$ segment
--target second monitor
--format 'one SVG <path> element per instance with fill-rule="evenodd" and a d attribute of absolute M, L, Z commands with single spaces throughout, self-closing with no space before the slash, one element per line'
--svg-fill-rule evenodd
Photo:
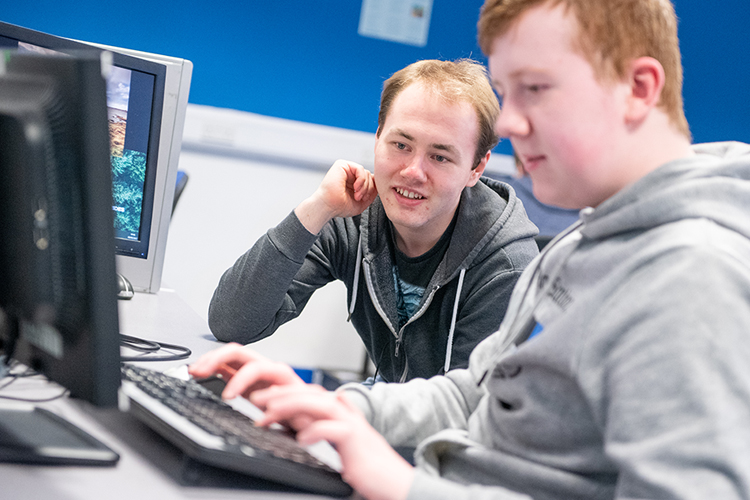
<path fill-rule="evenodd" d="M 84 50 L 108 50 L 114 52 L 114 66 L 112 74 L 107 83 L 107 101 L 110 132 L 110 152 L 113 180 L 113 203 L 117 265 L 118 272 L 127 278 L 136 291 L 156 293 L 160 287 L 185 117 L 192 74 L 192 64 L 189 60 L 72 40 L 0 22 L 0 48 L 10 48 L 22 51 L 68 53 Z"/>

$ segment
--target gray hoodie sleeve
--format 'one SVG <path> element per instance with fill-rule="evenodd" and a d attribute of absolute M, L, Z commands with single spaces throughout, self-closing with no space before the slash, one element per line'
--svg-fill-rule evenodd
<path fill-rule="evenodd" d="M 308 256 L 318 237 L 306 230 L 293 211 L 278 225 L 270 230 L 262 237 L 224 273 L 214 293 L 209 308 L 208 323 L 213 334 L 218 340 L 239 342 L 244 344 L 257 341 L 270 335 L 282 324 L 298 316 L 315 290 L 321 287 L 333 279 L 324 256 L 319 252 L 312 256 Z"/>
<path fill-rule="evenodd" d="M 365 388 L 360 384 L 347 384 L 341 390 L 345 391 L 347 398 L 361 410 L 373 427 L 381 433 L 392 446 L 407 446 L 416 447 L 421 441 L 446 428 L 466 428 L 468 419 L 478 404 L 483 392 L 468 369 L 451 370 L 446 376 L 436 376 L 430 379 L 417 378 L 403 384 L 376 383 L 370 388 Z"/>
<path fill-rule="evenodd" d="M 453 370 L 445 376 L 437 376 L 430 379 L 414 379 L 404 384 L 377 383 L 370 389 L 362 388 L 361 384 L 349 384 L 340 389 L 345 391 L 348 400 L 360 408 L 373 426 L 394 446 L 415 446 L 423 440 L 447 428 L 466 428 L 468 419 L 484 393 L 469 370 Z M 415 477 L 408 496 L 408 500 L 532 500 L 527 496 L 504 488 L 461 484 L 453 480 L 440 477 L 436 472 L 421 467 L 416 469 Z"/>

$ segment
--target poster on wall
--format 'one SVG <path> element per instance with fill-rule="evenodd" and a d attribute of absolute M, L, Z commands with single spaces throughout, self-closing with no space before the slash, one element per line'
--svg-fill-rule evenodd
<path fill-rule="evenodd" d="M 376 38 L 422 47 L 427 43 L 432 5 L 432 0 L 363 0 L 358 31 L 361 36 Z"/>

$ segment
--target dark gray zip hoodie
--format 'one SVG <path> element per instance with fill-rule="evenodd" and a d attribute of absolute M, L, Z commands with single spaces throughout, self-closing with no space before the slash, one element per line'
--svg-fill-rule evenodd
<path fill-rule="evenodd" d="M 269 336 L 282 324 L 298 316 L 315 290 L 336 279 L 343 281 L 347 288 L 350 319 L 360 335 L 371 358 L 386 381 L 396 382 L 443 373 L 445 368 L 467 367 L 469 354 L 478 343 L 497 328 L 502 320 L 512 290 L 522 271 L 538 253 L 533 237 L 537 234 L 536 228 L 528 219 L 521 203 L 507 184 L 483 178 L 476 185 L 463 191 L 455 227 L 448 249 L 428 285 L 417 313 L 399 330 L 392 268 L 393 263 L 387 242 L 387 219 L 379 197 L 358 217 L 332 219 L 317 236 L 309 233 L 293 213 L 265 235 L 222 276 L 209 307 L 209 326 L 218 340 L 250 343 Z"/>

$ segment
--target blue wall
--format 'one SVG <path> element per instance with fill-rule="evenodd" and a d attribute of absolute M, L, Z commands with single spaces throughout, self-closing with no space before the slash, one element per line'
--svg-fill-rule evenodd
<path fill-rule="evenodd" d="M 395 71 L 418 59 L 472 57 L 484 61 L 475 39 L 476 21 L 483 0 L 434 0 L 428 43 L 423 48 L 358 36 L 357 31 L 362 0 L 283 1 L 253 0 L 226 2 L 179 2 L 172 0 L 131 0 L 114 11 L 99 0 L 39 0 L 5 4 L 0 12 L 1 20 L 57 35 L 187 58 L 195 63 L 190 102 L 249 111 L 268 115 L 371 132 L 375 132 L 379 94 L 383 80 Z M 746 0 L 725 0 L 707 3 L 702 0 L 676 0 L 685 72 L 684 95 L 687 115 L 696 142 L 732 139 L 750 142 L 750 46 L 745 25 L 750 17 L 750 3 Z M 501 144 L 500 151 L 509 152 L 510 148 Z"/>

